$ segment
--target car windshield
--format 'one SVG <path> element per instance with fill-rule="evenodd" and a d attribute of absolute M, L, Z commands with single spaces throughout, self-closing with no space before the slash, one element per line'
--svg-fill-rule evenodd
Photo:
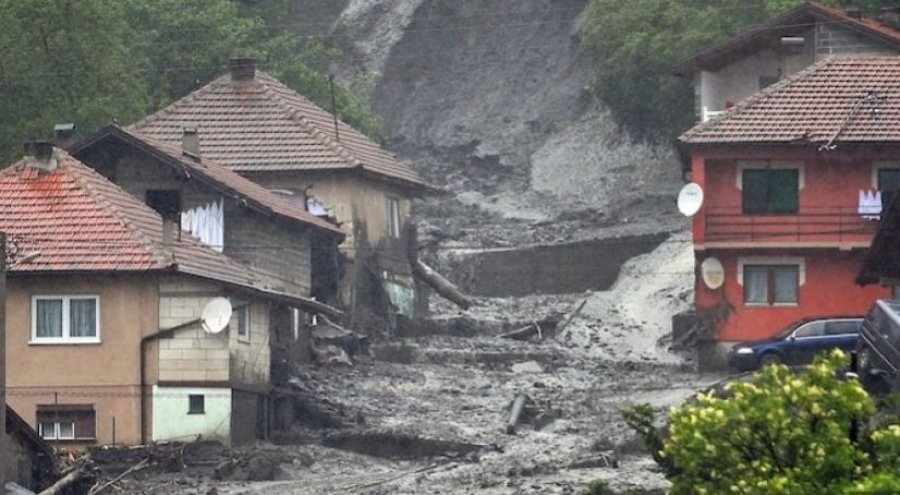
<path fill-rule="evenodd" d="M 802 323 L 793 323 L 783 330 L 771 338 L 774 340 L 787 338 L 792 332 L 802 325 Z"/>

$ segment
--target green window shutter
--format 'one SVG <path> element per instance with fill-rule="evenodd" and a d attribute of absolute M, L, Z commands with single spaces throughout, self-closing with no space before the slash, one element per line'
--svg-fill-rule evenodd
<path fill-rule="evenodd" d="M 798 209 L 799 173 L 798 169 L 770 169 L 768 172 L 768 213 L 782 214 L 797 213 Z"/>
<path fill-rule="evenodd" d="M 767 213 L 768 194 L 767 191 L 767 171 L 764 169 L 746 169 L 742 171 L 742 208 L 744 214 L 762 214 Z"/>

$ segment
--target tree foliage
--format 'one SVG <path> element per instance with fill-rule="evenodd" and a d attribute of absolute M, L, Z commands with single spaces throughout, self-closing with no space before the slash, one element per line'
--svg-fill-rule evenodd
<path fill-rule="evenodd" d="M 76 122 L 82 133 L 90 132 L 114 119 L 126 125 L 192 91 L 227 70 L 227 59 L 236 56 L 259 58 L 262 67 L 322 107 L 331 110 L 330 85 L 326 74 L 329 62 L 340 59 L 344 54 L 321 39 L 295 33 L 295 2 L 288 0 L 251 1 L 242 0 L 0 0 L 0 87 L 4 102 L 0 109 L 0 158 L 5 164 L 20 154 L 21 141 L 33 137 L 49 137 L 55 122 Z M 380 138 L 380 123 L 369 108 L 367 80 L 348 89 L 336 84 L 337 111 L 343 120 L 375 138 Z"/>
<path fill-rule="evenodd" d="M 594 56 L 597 65 L 593 82 L 593 88 L 622 124 L 635 135 L 646 138 L 671 138 L 694 124 L 692 81 L 677 78 L 668 73 L 669 68 L 693 54 L 800 5 L 803 0 L 591 0 L 581 17 L 581 37 L 583 46 Z M 822 4 L 863 6 L 871 13 L 878 1 L 820 0 Z"/>
<path fill-rule="evenodd" d="M 702 393 L 696 402 L 672 410 L 669 415 L 669 437 L 658 454 L 672 481 L 672 494 L 712 494 L 729 493 L 747 495 L 792 494 L 807 495 L 850 494 L 896 489 L 900 484 L 900 426 L 892 424 L 869 428 L 875 409 L 874 403 L 856 379 L 844 379 L 841 375 L 848 365 L 848 357 L 839 351 L 818 358 L 808 369 L 796 374 L 783 365 L 769 366 L 756 374 L 753 381 L 730 384 L 723 397 Z"/>

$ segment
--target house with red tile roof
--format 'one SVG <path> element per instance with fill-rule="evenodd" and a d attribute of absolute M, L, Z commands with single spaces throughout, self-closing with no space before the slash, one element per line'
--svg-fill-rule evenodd
<path fill-rule="evenodd" d="M 695 54 L 669 69 L 674 76 L 693 79 L 695 90 L 695 113 L 699 121 L 705 121 L 764 88 L 826 58 L 841 56 L 894 55 L 900 53 L 900 20 L 895 7 L 885 7 L 878 19 L 863 18 L 858 9 L 842 10 L 812 2 L 808 2 L 772 20 Z"/>
<path fill-rule="evenodd" d="M 698 276 L 695 303 L 713 338 L 719 342 L 765 339 L 797 319 L 818 316 L 863 314 L 876 298 L 891 297 L 891 288 L 876 286 L 860 287 L 855 283 L 878 225 L 881 208 L 894 194 L 900 183 L 900 57 L 828 58 L 759 92 L 716 117 L 684 133 L 678 140 L 690 159 L 690 174 L 705 194 L 703 206 L 693 220 L 693 242 L 698 267 L 721 266 L 724 270 L 724 284 L 710 287 Z"/>
<path fill-rule="evenodd" d="M 414 171 L 370 139 L 266 73 L 257 69 L 255 60 L 236 59 L 231 61 L 231 71 L 129 128 L 146 137 L 175 146 L 181 144 L 185 127 L 196 129 L 199 155 L 222 165 L 269 189 L 284 195 L 318 215 L 330 217 L 340 225 L 347 237 L 342 245 L 346 268 L 341 284 L 341 300 L 346 307 L 357 307 L 369 303 L 381 305 L 379 300 L 367 301 L 367 294 L 385 293 L 366 287 L 374 273 L 385 282 L 412 292 L 411 270 L 406 259 L 404 228 L 409 219 L 412 199 L 436 191 Z M 401 313 L 411 313 L 411 308 L 394 307 Z"/>
<path fill-rule="evenodd" d="M 307 297 L 274 287 L 253 269 L 189 235 L 177 235 L 175 223 L 63 151 L 45 143 L 33 143 L 23 159 L 0 172 L 0 230 L 6 233 L 7 252 L 6 337 L 7 400 L 44 438 L 58 445 L 125 444 L 202 437 L 237 443 L 265 437 L 269 432 L 270 344 L 274 313 L 296 307 L 312 313 L 336 311 Z M 204 326 L 203 311 L 211 301 L 225 299 L 232 312 L 220 314 L 222 327 Z"/>

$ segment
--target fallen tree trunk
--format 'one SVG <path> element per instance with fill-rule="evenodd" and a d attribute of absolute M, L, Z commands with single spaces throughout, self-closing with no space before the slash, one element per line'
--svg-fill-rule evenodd
<path fill-rule="evenodd" d="M 428 285 L 438 294 L 465 310 L 469 309 L 471 305 L 471 300 L 451 282 L 420 260 L 418 256 L 418 242 L 416 226 L 412 221 L 407 224 L 407 255 L 414 276 Z"/>
<path fill-rule="evenodd" d="M 48 488 L 42 491 L 39 495 L 58 495 L 62 493 L 71 485 L 88 474 L 83 466 L 74 470 L 58 480 Z"/>
<path fill-rule="evenodd" d="M 527 395 L 521 394 L 516 397 L 511 409 L 509 418 L 506 425 L 506 434 L 515 434 L 517 425 L 526 403 Z"/>

